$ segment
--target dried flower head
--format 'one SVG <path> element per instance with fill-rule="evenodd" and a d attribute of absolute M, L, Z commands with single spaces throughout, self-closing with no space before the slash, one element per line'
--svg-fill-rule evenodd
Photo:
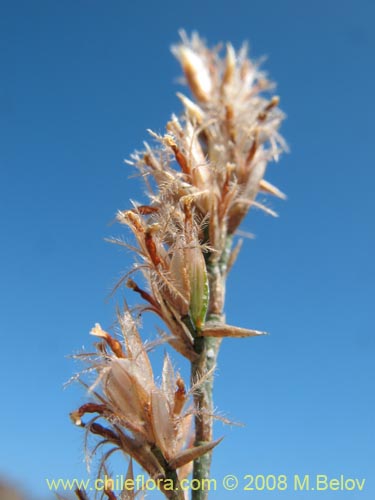
<path fill-rule="evenodd" d="M 178 94 L 184 107 L 184 112 L 181 120 L 174 115 L 167 125 L 167 133 L 162 136 L 151 134 L 159 145 L 153 148 L 146 144 L 145 152 L 133 154 L 132 163 L 140 169 L 149 185 L 152 208 L 170 207 L 170 211 L 181 210 L 178 202 L 187 197 L 193 201 L 196 217 L 200 220 L 210 220 L 208 241 L 211 248 L 221 253 L 225 245 L 226 235 L 234 233 L 252 205 L 273 214 L 272 210 L 256 201 L 257 194 L 261 191 L 284 199 L 283 193 L 263 178 L 269 161 L 278 159 L 279 155 L 286 146 L 278 131 L 283 115 L 278 107 L 279 99 L 276 95 L 268 99 L 261 94 L 272 89 L 272 85 L 257 65 L 248 59 L 246 45 L 237 54 L 232 46 L 228 43 L 225 57 L 221 58 L 218 50 L 209 50 L 195 33 L 190 39 L 182 32 L 182 43 L 173 47 L 173 52 L 180 62 L 195 102 L 182 94 Z M 154 192 L 148 180 L 149 176 L 155 179 L 158 191 Z"/>
<path fill-rule="evenodd" d="M 165 356 L 160 385 L 156 383 L 146 348 L 142 342 L 136 325 L 128 310 L 118 317 L 124 339 L 117 340 L 98 325 L 91 332 L 101 339 L 96 353 L 90 360 L 90 369 L 96 371 L 98 379 L 90 391 L 94 401 L 83 405 L 71 415 L 74 422 L 85 427 L 87 432 L 102 437 L 97 447 L 109 444 L 113 446 L 103 455 L 103 464 L 114 451 L 120 450 L 133 458 L 154 478 L 161 478 L 163 492 L 171 499 L 183 499 L 184 495 L 177 483 L 189 473 L 194 461 L 193 477 L 199 481 L 209 477 L 210 451 L 219 442 L 213 440 L 213 375 L 221 339 L 225 337 L 254 337 L 265 333 L 225 324 L 224 307 L 226 277 L 240 248 L 231 249 L 232 238 L 251 207 L 256 207 L 272 215 L 276 214 L 257 199 L 259 192 L 283 198 L 284 194 L 264 178 L 268 163 L 277 159 L 286 146 L 278 131 L 283 117 L 277 96 L 266 97 L 273 87 L 257 64 L 248 59 L 246 45 L 237 52 L 230 43 L 222 57 L 220 47 L 209 50 L 196 33 L 189 37 L 181 33 L 182 41 L 171 49 L 181 65 L 191 96 L 177 94 L 184 108 L 181 117 L 173 115 L 162 135 L 150 131 L 154 145 L 145 144 L 144 151 L 135 153 L 129 162 L 139 170 L 146 184 L 149 198 L 148 204 L 133 203 L 133 208 L 117 212 L 117 220 L 131 229 L 136 244 L 112 240 L 133 250 L 137 258 L 133 268 L 121 281 L 144 299 L 139 312 L 151 311 L 161 318 L 169 331 L 162 338 L 191 362 L 191 378 L 194 389 L 188 391 L 180 375 L 174 371 L 169 357 Z M 193 499 L 206 500 L 206 492 L 193 491 Z M 146 286 L 137 284 L 136 271 L 141 273 Z M 90 413 L 95 415 L 90 421 L 82 423 L 82 416 Z M 116 498 L 112 491 L 105 491 L 108 498 Z M 191 433 L 191 423 L 194 416 L 196 429 Z M 167 481 L 172 481 L 172 493 L 166 486 Z"/>
<path fill-rule="evenodd" d="M 76 425 L 87 427 L 87 431 L 102 437 L 101 445 L 114 444 L 112 451 L 121 450 L 132 457 L 154 478 L 166 478 L 166 468 L 173 468 L 181 472 L 177 475 L 180 479 L 190 472 L 189 465 L 193 460 L 214 447 L 218 442 L 207 443 L 201 446 L 192 446 L 191 422 L 194 411 L 188 404 L 190 395 L 181 376 L 174 371 L 169 356 L 165 354 L 160 387 L 156 384 L 146 348 L 142 342 L 136 325 L 130 314 L 127 312 L 119 318 L 124 340 L 120 342 L 102 329 L 98 323 L 90 332 L 103 341 L 97 345 L 97 353 L 90 361 L 90 367 L 96 371 L 97 379 L 90 391 L 96 402 L 84 404 L 70 415 Z M 85 414 L 93 414 L 97 415 L 84 425 L 82 418 Z M 97 422 L 100 418 L 106 425 Z"/>

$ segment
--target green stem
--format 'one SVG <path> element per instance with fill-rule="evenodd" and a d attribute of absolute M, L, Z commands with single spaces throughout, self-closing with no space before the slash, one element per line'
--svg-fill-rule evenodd
<path fill-rule="evenodd" d="M 232 239 L 228 237 L 226 246 L 220 258 L 214 260 L 215 254 L 209 255 L 206 262 L 209 279 L 210 295 L 210 301 L 207 315 L 206 323 L 212 322 L 216 324 L 226 322 L 223 312 L 224 308 L 226 267 L 230 253 Z M 213 414 L 214 410 L 213 395 L 214 376 L 212 374 L 200 385 L 194 397 L 194 404 L 197 411 L 195 418 L 195 445 L 198 446 L 213 440 Z M 215 367 L 221 342 L 220 338 L 196 336 L 194 344 L 194 348 L 199 357 L 192 363 L 191 370 L 192 385 L 196 383 L 200 378 Z M 210 476 L 212 453 L 208 452 L 194 461 L 193 470 L 193 479 L 200 485 L 199 489 L 192 491 L 192 500 L 208 500 L 208 480 Z"/>
<path fill-rule="evenodd" d="M 158 483 L 161 490 L 167 499 L 171 500 L 185 500 L 184 492 L 181 487 L 176 469 L 170 467 L 167 461 L 159 449 L 155 447 L 153 451 L 155 456 L 163 467 L 165 475 L 164 479 Z"/>
<path fill-rule="evenodd" d="M 199 412 L 195 417 L 195 447 L 213 440 L 213 389 L 214 379 L 213 375 L 205 380 L 199 388 L 195 396 L 195 407 Z M 198 360 L 192 364 L 192 380 L 198 380 L 202 374 L 212 369 L 216 364 L 221 339 L 210 337 L 197 337 L 195 344 L 195 348 L 199 356 Z M 193 479 L 196 480 L 200 488 L 192 492 L 192 500 L 207 500 L 209 491 L 205 491 L 205 486 L 210 476 L 210 470 L 212 457 L 212 453 L 208 452 L 194 461 L 193 472 Z"/>
<path fill-rule="evenodd" d="M 165 481 L 161 483 L 161 490 L 164 494 L 169 500 L 185 500 L 184 492 L 181 487 L 178 478 L 177 471 L 174 469 L 165 468 L 165 472 L 166 476 L 165 477 Z M 170 479 L 173 484 L 173 489 L 170 488 Z"/>

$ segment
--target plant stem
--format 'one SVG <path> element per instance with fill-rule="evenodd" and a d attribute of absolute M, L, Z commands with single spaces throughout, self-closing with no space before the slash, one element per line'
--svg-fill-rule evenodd
<path fill-rule="evenodd" d="M 225 248 L 219 260 L 215 254 L 210 254 L 207 259 L 207 269 L 209 278 L 210 296 L 210 301 L 207 315 L 206 323 L 225 323 L 224 313 L 225 285 L 227 264 L 230 253 L 232 239 L 228 236 Z M 197 413 L 195 417 L 195 447 L 213 440 L 213 415 L 214 411 L 213 392 L 214 377 L 212 373 L 200 386 L 194 397 L 194 402 Z M 200 378 L 215 367 L 221 342 L 220 338 L 197 336 L 194 343 L 194 348 L 199 357 L 191 366 L 191 374 L 192 384 L 196 383 Z M 193 470 L 193 477 L 197 482 L 198 490 L 192 490 L 192 500 L 208 500 L 207 481 L 210 477 L 210 471 L 212 456 L 212 452 L 208 452 L 194 461 Z"/>
<path fill-rule="evenodd" d="M 202 384 L 197 391 L 195 398 L 195 407 L 199 412 L 195 418 L 195 447 L 207 442 L 212 441 L 213 435 L 213 390 L 214 378 L 212 374 Z M 197 337 L 195 344 L 196 352 L 200 354 L 198 360 L 192 364 L 192 380 L 198 380 L 202 374 L 210 370 L 215 366 L 220 346 L 220 339 L 209 337 Z M 205 484 L 209 484 L 203 480 L 209 479 L 212 454 L 213 453 L 209 452 L 194 461 L 193 472 L 193 479 L 197 480 L 198 489 L 192 492 L 192 500 L 206 500 L 209 492 L 204 490 Z"/>
<path fill-rule="evenodd" d="M 166 481 L 165 488 L 163 482 L 161 484 L 161 490 L 164 494 L 169 500 L 185 500 L 184 492 L 180 486 L 177 473 L 175 469 L 170 469 L 166 468 L 165 473 L 166 471 L 166 478 L 165 476 Z M 171 490 L 168 484 L 171 479 L 173 482 L 173 490 Z"/>
<path fill-rule="evenodd" d="M 153 451 L 154 454 L 159 461 L 163 467 L 165 472 L 165 476 L 164 480 L 160 482 L 160 489 L 168 500 L 185 500 L 185 496 L 180 484 L 177 473 L 176 469 L 170 467 L 168 463 L 165 459 L 161 452 L 157 447 Z M 173 489 L 171 489 L 171 482 L 173 485 Z"/>

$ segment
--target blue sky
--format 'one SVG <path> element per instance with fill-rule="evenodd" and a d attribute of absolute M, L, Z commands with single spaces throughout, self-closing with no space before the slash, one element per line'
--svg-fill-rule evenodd
<path fill-rule="evenodd" d="M 1 235 L 0 285 L 2 353 L 0 395 L 2 403 L 0 473 L 40 498 L 48 498 L 45 477 L 86 477 L 82 451 L 82 433 L 70 424 L 67 414 L 84 400 L 79 388 L 62 389 L 63 384 L 79 367 L 65 356 L 92 342 L 87 334 L 95 322 L 110 326 L 117 299 L 105 300 L 117 279 L 131 264 L 130 256 L 105 242 L 103 238 L 122 234 L 122 229 L 111 224 L 117 208 L 127 208 L 129 197 L 142 200 L 142 188 L 122 161 L 147 138 L 147 127 L 161 132 L 171 113 L 181 109 L 177 97 L 179 68 L 168 47 L 178 39 L 177 29 L 197 30 L 210 44 L 229 40 L 237 47 L 248 39 L 253 57 L 268 56 L 264 66 L 277 83 L 282 105 L 288 117 L 282 129 L 292 151 L 269 170 L 268 178 L 288 194 L 288 202 L 271 202 L 281 217 L 276 220 L 255 211 L 245 220 L 244 229 L 256 233 L 257 239 L 246 242 L 228 283 L 227 322 L 272 332 L 268 338 L 226 341 L 220 355 L 216 389 L 216 407 L 232 419 L 246 423 L 244 428 L 217 427 L 216 436 L 226 436 L 215 454 L 213 476 L 219 479 L 226 474 L 317 474 L 367 478 L 363 493 L 305 492 L 303 498 L 340 498 L 373 499 L 375 494 L 374 471 L 374 295 L 374 166 L 373 151 L 375 8 L 371 1 L 279 1 L 214 0 L 181 2 L 16 0 L 1 3 L 0 30 L 0 173 Z M 301 498 L 301 493 L 257 492 L 259 498 Z M 250 492 L 237 491 L 234 498 L 247 498 Z M 215 498 L 230 498 L 222 489 Z"/>

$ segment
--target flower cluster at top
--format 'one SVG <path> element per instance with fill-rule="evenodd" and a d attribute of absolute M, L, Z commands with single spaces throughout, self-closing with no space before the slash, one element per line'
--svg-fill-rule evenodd
<path fill-rule="evenodd" d="M 192 347 L 194 332 L 201 332 L 207 308 L 214 314 L 222 313 L 222 302 L 213 293 L 209 304 L 209 285 L 207 281 L 207 265 L 221 260 L 229 238 L 233 235 L 250 208 L 254 206 L 273 214 L 271 210 L 256 200 L 257 194 L 261 192 L 284 198 L 283 193 L 263 178 L 269 160 L 277 160 L 285 145 L 278 131 L 283 115 L 278 106 L 279 99 L 275 96 L 268 100 L 260 94 L 273 87 L 255 63 L 248 60 L 246 46 L 236 53 L 231 44 L 227 45 L 225 58 L 221 58 L 219 49 L 210 51 L 195 33 L 190 40 L 182 33 L 182 43 L 171 48 L 181 65 L 194 101 L 178 93 L 184 109 L 181 119 L 173 115 L 166 127 L 166 134 L 162 136 L 150 132 L 157 144 L 153 148 L 145 143 L 145 151 L 133 154 L 131 163 L 139 169 L 148 187 L 150 204 L 119 212 L 117 217 L 119 222 L 128 225 L 136 237 L 141 263 L 138 267 L 144 273 L 151 295 L 141 291 L 132 279 L 128 281 L 128 286 L 143 294 L 150 306 L 166 323 L 175 338 L 171 342 L 176 349 L 190 359 L 195 358 Z"/>

